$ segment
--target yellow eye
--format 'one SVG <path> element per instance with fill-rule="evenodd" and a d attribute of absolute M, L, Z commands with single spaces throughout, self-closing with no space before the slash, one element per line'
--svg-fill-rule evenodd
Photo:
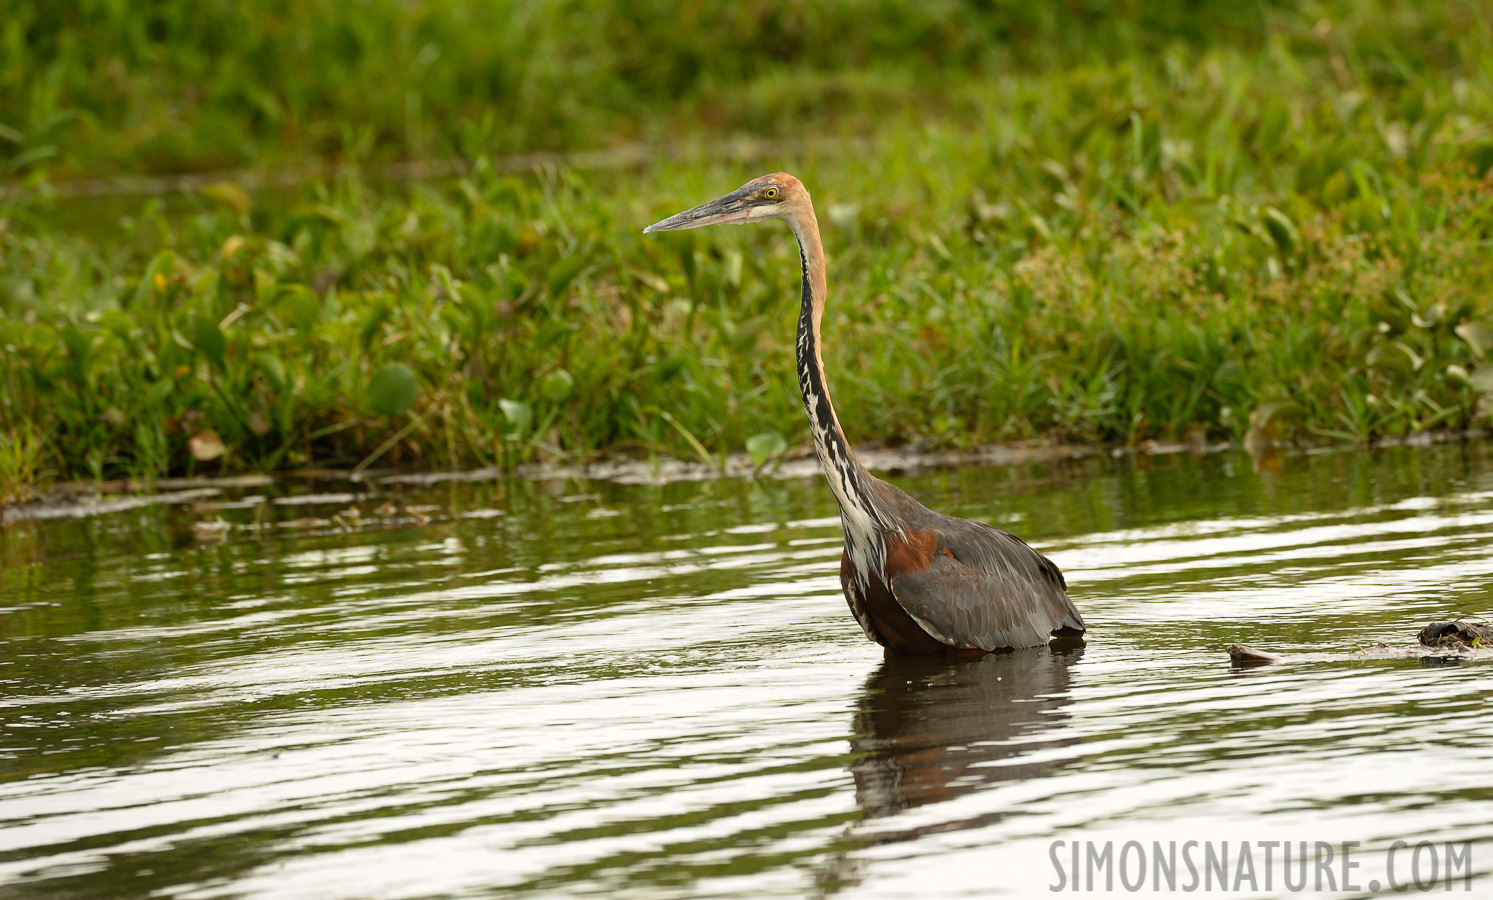
<path fill-rule="evenodd" d="M 779 190 L 775 187 L 769 187 L 764 191 L 763 196 L 768 199 L 774 199 L 778 196 Z"/>

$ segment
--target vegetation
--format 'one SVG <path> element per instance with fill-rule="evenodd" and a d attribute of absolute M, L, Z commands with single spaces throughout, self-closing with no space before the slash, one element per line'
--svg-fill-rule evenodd
<path fill-rule="evenodd" d="M 700 3 L 675 0 L 361 0 L 354 8 L 336 0 L 268 0 L 259 3 L 92 0 L 61 4 L 22 0 L 0 26 L 0 153 L 11 150 L 10 168 L 62 176 L 194 170 L 301 162 L 306 157 L 405 158 L 605 147 L 619 141 L 697 135 L 702 128 L 758 135 L 793 134 L 808 123 L 841 127 L 879 121 L 889 109 L 927 108 L 971 76 L 998 76 L 1014 68 L 1139 55 L 1173 41 L 1256 43 L 1268 28 L 1307 29 L 1315 19 L 1269 13 L 1270 5 L 1219 12 L 1202 3 L 1101 0 L 1057 5 L 995 0 L 967 4 L 950 0 L 842 0 Z M 1443 11 L 1385 18 L 1372 4 L 1342 7 L 1383 40 L 1394 39 L 1403 24 L 1420 30 L 1416 49 L 1444 55 L 1443 43 L 1465 14 Z"/>
<path fill-rule="evenodd" d="M 768 227 L 642 237 L 641 226 L 776 168 L 798 173 L 816 195 L 831 263 L 826 365 L 851 440 L 948 446 L 1027 438 L 1132 443 L 1153 439 L 1240 438 L 1252 423 L 1283 438 L 1352 439 L 1488 424 L 1493 348 L 1493 22 L 1478 3 L 1333 3 L 1221 22 L 1177 4 L 1103 3 L 1016 13 L 1017 6 L 882 2 L 874 28 L 843 28 L 860 4 L 725 4 L 710 22 L 679 29 L 675 3 L 620 11 L 600 2 L 399 4 L 372 0 L 353 22 L 319 1 L 251 13 L 248 5 L 155 3 L 141 20 L 121 3 L 33 4 L 1 26 L 0 139 L 13 180 L 0 205 L 0 500 L 50 476 L 99 478 L 336 465 L 470 466 L 628 450 L 698 458 L 803 439 L 790 364 L 798 263 L 786 232 Z M 360 162 L 452 153 L 474 160 L 464 177 L 400 187 L 344 175 L 288 192 L 250 194 L 230 182 L 179 198 L 133 203 L 121 219 L 50 196 L 51 186 L 82 173 L 147 173 L 331 159 Z M 497 150 L 578 148 L 669 138 L 684 157 L 636 167 L 501 173 Z M 822 133 L 748 162 L 708 158 L 701 141 L 740 131 L 789 138 Z"/>

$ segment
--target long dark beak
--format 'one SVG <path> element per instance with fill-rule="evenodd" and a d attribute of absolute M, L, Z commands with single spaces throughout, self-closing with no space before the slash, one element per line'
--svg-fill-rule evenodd
<path fill-rule="evenodd" d="M 693 229 L 712 225 L 746 222 L 752 207 L 746 200 L 744 191 L 739 190 L 720 198 L 664 219 L 643 229 L 644 233 Z"/>

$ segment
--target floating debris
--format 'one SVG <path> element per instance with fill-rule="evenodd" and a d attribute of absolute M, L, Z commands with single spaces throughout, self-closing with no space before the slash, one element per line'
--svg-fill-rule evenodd
<path fill-rule="evenodd" d="M 194 522 L 192 526 L 193 535 L 197 541 L 204 543 L 223 541 L 232 527 L 228 522 L 220 518 L 201 520 Z"/>
<path fill-rule="evenodd" d="M 1281 656 L 1264 651 L 1242 644 L 1235 643 L 1228 646 L 1227 651 L 1234 664 L 1240 666 L 1259 666 L 1273 664 L 1282 660 Z"/>
<path fill-rule="evenodd" d="M 278 506 L 317 505 L 356 503 L 363 495 L 344 492 L 325 492 L 277 497 L 270 502 Z"/>
<path fill-rule="evenodd" d="M 1431 623 L 1418 634 L 1418 640 L 1421 645 L 1428 647 L 1454 649 L 1474 648 L 1493 645 L 1493 625 L 1481 622 L 1470 622 L 1460 619 L 1452 621 Z"/>
<path fill-rule="evenodd" d="M 150 494 L 135 494 L 106 500 L 96 497 L 79 499 L 69 502 L 40 502 L 33 504 L 0 509 L 0 521 L 13 522 L 18 521 L 80 518 L 93 515 L 126 511 L 161 504 L 187 504 L 218 496 L 221 492 L 216 488 L 198 488 L 189 490 Z"/>
<path fill-rule="evenodd" d="M 269 486 L 276 483 L 276 479 L 271 475 L 254 473 L 242 475 L 217 477 L 171 478 L 158 479 L 154 483 L 155 487 L 165 490 L 171 490 L 201 487 L 211 487 L 223 489 L 245 488 Z"/>
<path fill-rule="evenodd" d="M 1406 646 L 1393 646 L 1382 641 L 1356 648 L 1352 653 L 1356 658 L 1383 659 L 1417 658 L 1431 664 L 1493 658 L 1493 623 L 1460 619 L 1452 621 L 1430 623 L 1417 634 L 1417 643 Z M 1233 664 L 1240 667 L 1266 665 L 1282 661 L 1284 657 L 1235 642 L 1226 648 Z"/>
<path fill-rule="evenodd" d="M 313 517 L 302 517 L 294 519 L 280 521 L 273 524 L 276 528 L 293 530 L 327 528 L 335 523 L 331 520 Z"/>

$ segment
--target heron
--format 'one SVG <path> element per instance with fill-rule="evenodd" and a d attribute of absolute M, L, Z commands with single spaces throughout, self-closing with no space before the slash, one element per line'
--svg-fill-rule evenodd
<path fill-rule="evenodd" d="M 886 655 L 979 655 L 994 651 L 1042 645 L 1055 638 L 1076 640 L 1087 630 L 1081 616 L 1067 594 L 1065 578 L 1053 562 L 1015 536 L 986 524 L 933 512 L 900 489 L 871 475 L 852 451 L 831 402 L 821 352 L 820 330 L 827 294 L 826 260 L 810 194 L 798 179 L 784 172 L 755 178 L 731 193 L 648 226 L 643 233 L 686 230 L 721 224 L 741 224 L 776 219 L 786 222 L 797 241 L 801 267 L 801 301 L 796 340 L 797 378 L 818 461 L 839 506 L 845 542 L 839 578 L 850 610 L 868 638 L 884 647 Z"/>

